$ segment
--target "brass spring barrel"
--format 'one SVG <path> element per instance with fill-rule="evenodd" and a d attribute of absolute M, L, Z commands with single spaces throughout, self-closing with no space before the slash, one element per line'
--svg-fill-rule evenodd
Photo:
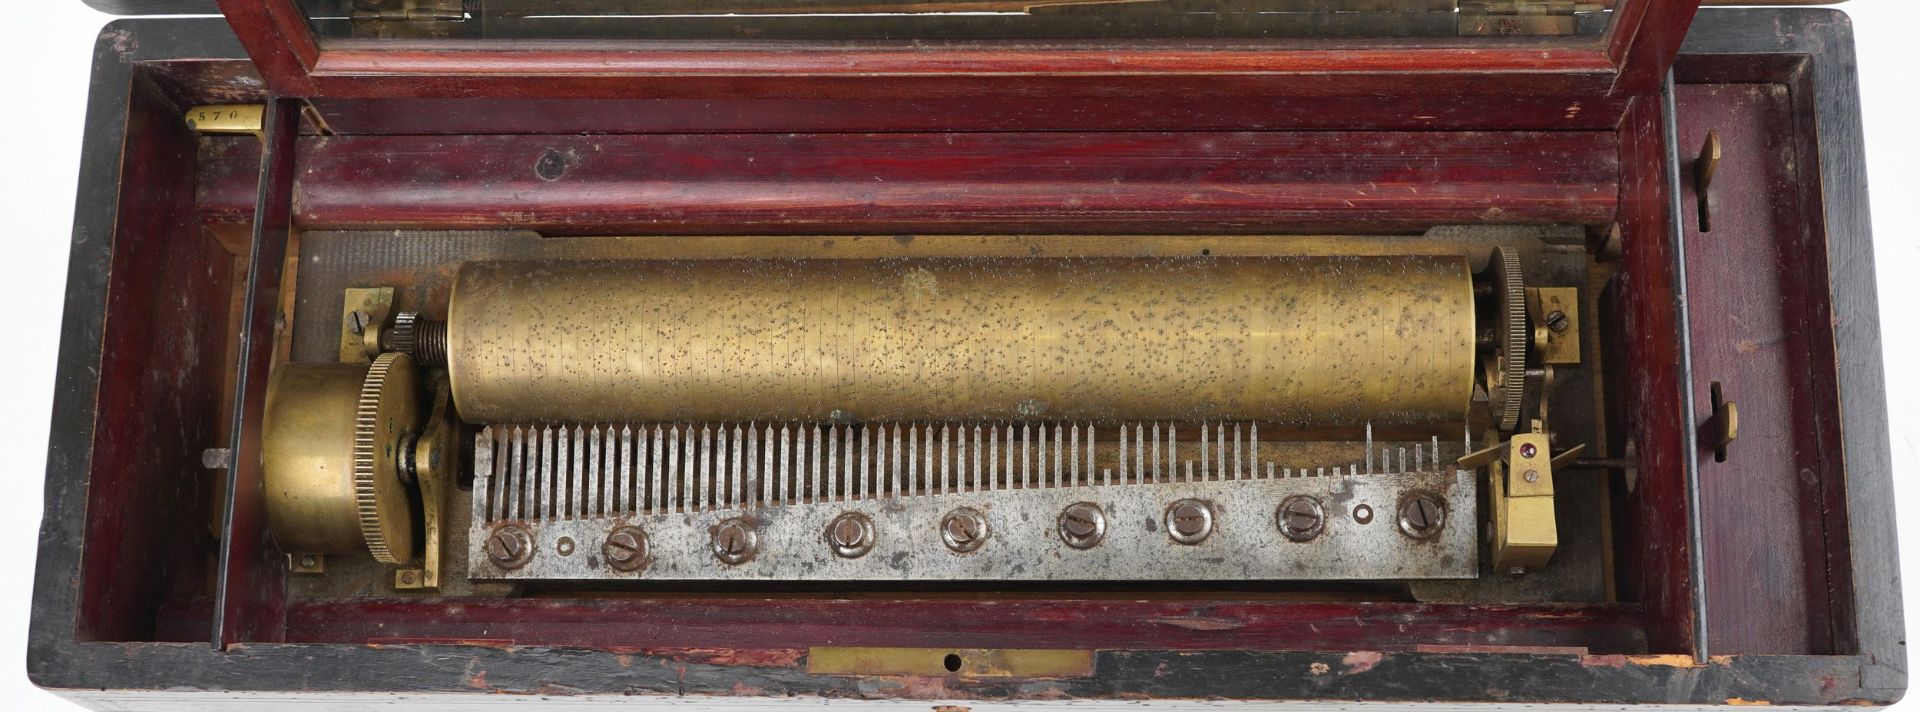
<path fill-rule="evenodd" d="M 1244 420 L 1330 426 L 1378 425 L 1435 426 L 1465 419 L 1475 377 L 1474 295 L 1468 261 L 1454 256 L 1338 256 L 1334 257 L 830 260 L 715 260 L 600 262 L 470 262 L 459 268 L 448 309 L 446 356 L 457 409 L 469 422 L 798 420 L 834 418 L 864 420 Z"/>

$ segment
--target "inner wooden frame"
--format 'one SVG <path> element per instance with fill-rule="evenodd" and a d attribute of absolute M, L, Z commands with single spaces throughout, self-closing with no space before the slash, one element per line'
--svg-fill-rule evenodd
<path fill-rule="evenodd" d="M 1653 93 L 1671 63 L 1700 0 L 1621 0 L 1606 36 L 1545 43 L 1329 41 L 1223 42 L 1121 40 L 1051 43 L 1020 41 L 952 43 L 935 52 L 911 43 L 623 41 L 580 43 L 546 41 L 452 42 L 397 40 L 374 49 L 352 43 L 337 47 L 316 38 L 296 0 L 218 0 L 272 92 L 282 96 L 347 101 L 388 97 L 477 100 L 498 99 L 760 100 L 776 107 L 826 97 L 845 103 L 840 130 L 886 130 L 924 115 L 929 101 L 959 110 L 976 103 L 963 96 L 988 96 L 1028 128 L 1086 129 L 1082 123 L 1042 127 L 1025 115 L 1044 102 L 1088 101 L 1082 109 L 1053 118 L 1119 129 L 1217 127 L 1243 113 L 1204 106 L 1214 97 L 1242 105 L 1285 96 L 1295 111 L 1264 121 L 1269 127 L 1450 128 L 1487 125 L 1488 115 L 1513 128 L 1600 128 L 1617 126 L 1631 97 Z M 793 130 L 778 123 L 797 108 L 771 111 L 757 130 Z M 629 119 L 617 113 L 604 117 L 602 130 L 621 130 Z"/>

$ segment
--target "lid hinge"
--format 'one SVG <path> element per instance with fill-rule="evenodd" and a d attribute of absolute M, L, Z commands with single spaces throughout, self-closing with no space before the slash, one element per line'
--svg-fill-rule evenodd
<path fill-rule="evenodd" d="M 1594 16 L 1605 11 L 1606 5 L 1601 2 L 1572 0 L 1463 0 L 1459 5 L 1459 34 L 1477 36 L 1572 35 L 1581 33 L 1581 25 L 1578 21 L 1582 15 Z"/>
<path fill-rule="evenodd" d="M 350 15 L 353 26 L 353 34 L 358 37 L 404 37 L 447 36 L 455 34 L 468 17 L 463 0 L 354 0 Z"/>

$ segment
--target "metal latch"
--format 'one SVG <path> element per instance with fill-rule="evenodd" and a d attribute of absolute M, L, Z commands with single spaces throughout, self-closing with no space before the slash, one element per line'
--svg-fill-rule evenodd
<path fill-rule="evenodd" d="M 1513 36 L 1572 35 L 1577 33 L 1576 17 L 1580 14 L 1605 11 L 1606 5 L 1600 2 L 1572 0 L 1465 0 L 1459 4 L 1459 34 L 1465 36 Z"/>

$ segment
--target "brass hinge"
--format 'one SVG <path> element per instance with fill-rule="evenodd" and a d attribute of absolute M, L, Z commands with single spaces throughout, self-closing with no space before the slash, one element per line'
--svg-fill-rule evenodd
<path fill-rule="evenodd" d="M 1576 17 L 1583 13 L 1603 12 L 1607 5 L 1601 2 L 1574 0 L 1465 0 L 1459 4 L 1459 34 L 1507 36 L 1526 35 L 1571 35 L 1577 32 Z"/>
<path fill-rule="evenodd" d="M 460 33 L 468 16 L 461 0 L 355 0 L 350 14 L 353 36 L 359 37 L 388 39 L 397 38 L 450 37 Z"/>

